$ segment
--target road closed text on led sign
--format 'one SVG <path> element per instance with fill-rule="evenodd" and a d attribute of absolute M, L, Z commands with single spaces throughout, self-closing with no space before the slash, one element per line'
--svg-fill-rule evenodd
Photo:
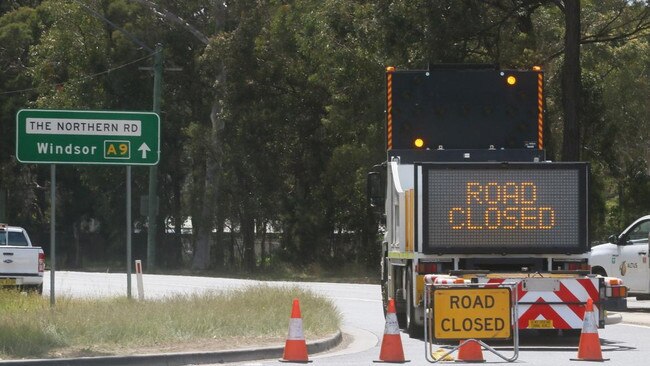
<path fill-rule="evenodd" d="M 466 192 L 466 197 L 464 205 L 453 207 L 449 210 L 449 224 L 453 230 L 481 230 L 485 229 L 494 230 L 500 229 L 513 230 L 519 229 L 542 230 L 550 230 L 555 227 L 555 208 L 548 206 L 539 206 L 537 194 L 538 188 L 535 182 L 527 181 L 522 182 L 516 181 L 491 181 L 484 183 L 476 181 L 465 182 Z"/>
<path fill-rule="evenodd" d="M 496 253 L 513 251 L 523 253 L 546 252 L 570 253 L 581 252 L 586 245 L 586 199 L 587 165 L 580 163 L 555 164 L 533 163 L 522 163 L 508 164 L 486 163 L 482 164 L 427 164 L 423 166 L 425 190 L 424 197 L 424 220 L 425 250 L 437 253 L 467 252 Z"/>

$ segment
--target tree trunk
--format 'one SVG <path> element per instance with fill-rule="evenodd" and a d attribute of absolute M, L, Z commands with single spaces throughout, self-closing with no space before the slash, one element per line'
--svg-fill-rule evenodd
<path fill-rule="evenodd" d="M 211 236 L 212 229 L 215 224 L 215 214 L 217 210 L 217 193 L 219 185 L 218 172 L 221 165 L 221 145 L 219 141 L 219 134 L 224 127 L 223 114 L 223 102 L 220 98 L 213 103 L 211 115 L 211 137 L 210 142 L 214 148 L 211 152 L 209 151 L 206 157 L 206 166 L 201 213 L 201 222 L 197 236 L 197 243 L 193 260 L 192 268 L 197 269 L 206 269 L 209 267 L 211 258 L 210 254 Z M 221 84 L 225 79 L 226 70 L 223 67 L 217 83 Z"/>
<path fill-rule="evenodd" d="M 206 147 L 206 171 L 204 184 L 201 214 L 200 220 L 201 220 L 200 230 L 197 234 L 197 240 L 193 259 L 192 268 L 197 269 L 205 269 L 209 267 L 211 260 L 210 250 L 212 229 L 216 222 L 215 218 L 217 210 L 217 194 L 219 186 L 219 181 L 217 173 L 221 166 L 221 156 L 222 151 L 219 139 L 219 134 L 224 127 L 225 123 L 223 119 L 223 101 L 220 96 L 219 90 L 226 79 L 226 68 L 222 66 L 216 81 L 217 95 L 213 104 L 210 116 L 211 122 L 211 145 Z M 217 3 L 214 8 L 216 19 L 215 30 L 217 34 L 224 30 L 227 8 L 221 3 Z M 209 43 L 209 39 L 195 29 L 190 27 L 189 30 L 200 40 L 205 44 Z M 153 3 L 146 1 L 146 5 L 151 6 Z M 208 150 L 210 146 L 215 148 L 213 151 Z"/>
<path fill-rule="evenodd" d="M 246 269 L 251 272 L 255 271 L 256 267 L 255 244 L 255 232 L 254 234 L 255 223 L 253 217 L 250 213 L 250 205 L 246 201 L 242 210 L 241 221 L 241 230 L 244 254 L 244 265 Z M 244 200 L 248 201 L 248 199 Z"/>
<path fill-rule="evenodd" d="M 260 243 L 260 258 L 261 268 L 264 269 L 267 267 L 267 260 L 270 256 L 270 248 L 267 248 L 267 242 L 266 240 L 267 236 L 267 232 L 266 227 L 267 224 L 265 220 L 260 220 L 261 222 L 258 228 L 258 234 L 261 234 Z"/>
<path fill-rule="evenodd" d="M 181 187 L 178 179 L 174 179 L 173 188 L 174 193 L 173 198 L 173 211 L 172 215 L 174 218 L 174 225 L 175 229 L 174 234 L 174 239 L 170 241 L 173 243 L 168 247 L 167 266 L 172 268 L 176 268 L 180 266 L 182 262 L 182 255 L 183 251 L 182 246 L 182 235 L 183 218 L 181 214 L 182 209 L 181 202 Z"/>
<path fill-rule="evenodd" d="M 562 149 L 562 161 L 578 161 L 580 158 L 580 128 L 581 84 L 580 49 L 580 0 L 564 0 L 565 29 L 565 36 L 564 41 L 565 45 L 564 62 L 562 73 L 562 105 L 564 117 L 564 129 Z"/>
<path fill-rule="evenodd" d="M 230 240 L 230 246 L 229 261 L 228 261 L 230 268 L 237 268 L 238 263 L 237 262 L 237 250 L 236 235 L 235 235 L 233 227 L 231 225 L 229 234 Z"/>
<path fill-rule="evenodd" d="M 218 268 L 223 268 L 225 264 L 225 246 L 224 223 L 223 213 L 220 211 L 216 213 L 216 226 L 215 241 L 214 250 L 212 254 L 212 258 L 214 266 Z"/>
<path fill-rule="evenodd" d="M 81 252 L 80 239 L 80 224 L 81 224 L 79 220 L 78 220 L 73 223 L 73 232 L 75 251 L 75 256 L 73 264 L 73 268 L 81 268 L 82 264 Z"/>
<path fill-rule="evenodd" d="M 202 205 L 200 213 L 200 223 L 198 223 L 197 238 L 192 264 L 192 268 L 202 270 L 207 269 L 210 264 L 211 231 L 214 224 L 214 212 L 213 208 L 216 204 L 214 197 L 216 165 L 212 158 L 208 156 L 206 159 L 206 170 L 204 182 Z"/>
<path fill-rule="evenodd" d="M 199 230 L 197 230 L 197 239 L 193 256 L 192 268 L 195 269 L 201 269 L 199 270 L 207 269 L 209 265 L 210 251 L 210 226 L 208 222 L 204 222 L 203 225 L 199 226 Z"/>

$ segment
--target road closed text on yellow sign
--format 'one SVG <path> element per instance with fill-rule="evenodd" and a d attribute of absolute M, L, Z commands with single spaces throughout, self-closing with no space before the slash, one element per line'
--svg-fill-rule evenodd
<path fill-rule="evenodd" d="M 511 337 L 511 293 L 509 288 L 446 288 L 442 289 L 435 289 L 433 293 L 433 315 L 434 339 L 467 339 L 471 338 L 482 339 L 507 339 Z"/>

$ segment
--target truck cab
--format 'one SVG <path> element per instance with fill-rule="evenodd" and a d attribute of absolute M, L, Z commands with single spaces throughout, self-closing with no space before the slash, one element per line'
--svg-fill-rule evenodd
<path fill-rule="evenodd" d="M 650 299 L 650 265 L 649 254 L 650 214 L 636 220 L 620 234 L 610 236 L 610 242 L 592 247 L 589 260 L 593 273 L 605 276 L 615 276 L 621 278 L 629 289 L 630 296 L 635 296 L 639 299 Z"/>

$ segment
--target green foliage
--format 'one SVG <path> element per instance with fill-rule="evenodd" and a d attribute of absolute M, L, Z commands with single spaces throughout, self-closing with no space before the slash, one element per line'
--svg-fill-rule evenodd
<path fill-rule="evenodd" d="M 605 241 L 608 235 L 619 232 L 636 218 L 647 213 L 648 179 L 648 150 L 650 105 L 637 97 L 650 91 L 648 80 L 650 62 L 648 36 L 640 37 L 636 34 L 629 39 L 619 39 L 609 42 L 586 43 L 583 48 L 583 83 L 584 91 L 583 130 L 583 148 L 585 158 L 592 162 L 592 168 L 600 177 L 601 182 L 609 182 L 600 188 L 600 196 L 609 203 L 608 210 L 600 205 L 591 209 L 592 227 L 604 229 L 593 231 L 592 240 Z M 647 14 L 649 9 L 612 0 L 585 4 L 587 21 L 585 26 L 586 40 L 593 40 L 599 37 L 613 37 L 617 34 L 629 32 L 643 14 Z M 605 221 L 592 221 L 595 214 L 599 219 L 605 217 Z"/>
<path fill-rule="evenodd" d="M 152 74 L 139 68 L 152 66 L 151 51 L 142 49 L 133 38 L 153 49 L 156 42 L 164 45 L 161 162 L 159 167 L 160 219 L 178 225 L 191 216 L 195 235 L 184 243 L 179 234 L 158 249 L 163 266 L 179 266 L 188 252 L 203 253 L 197 245 L 198 229 L 205 229 L 212 267 L 244 267 L 250 270 L 272 263 L 271 245 L 280 245 L 276 254 L 299 264 L 318 262 L 328 267 L 347 261 L 374 265 L 378 254 L 377 227 L 365 203 L 365 174 L 371 167 L 385 159 L 384 104 L 384 66 L 421 69 L 436 63 L 489 63 L 512 69 L 543 65 L 546 83 L 545 143 L 549 159 L 558 160 L 564 133 L 560 72 L 564 63 L 564 11 L 551 1 L 413 1 L 279 0 L 210 2 L 158 0 L 159 13 L 140 2 L 115 0 L 78 1 L 4 1 L 0 7 L 0 186 L 10 189 L 10 221 L 31 227 L 41 238 L 46 236 L 49 176 L 47 167 L 17 164 L 13 156 L 15 111 L 24 108 L 151 110 Z M 582 158 L 592 164 L 590 199 L 591 238 L 599 242 L 648 208 L 649 77 L 648 4 L 640 1 L 582 1 L 582 62 L 579 142 Z M 59 168 L 59 229 L 66 238 L 91 217 L 99 220 L 109 256 L 122 259 L 125 198 L 123 169 L 72 166 Z M 138 207 L 140 195 L 147 194 L 148 170 L 134 169 L 134 207 Z M 146 218 L 135 213 L 136 226 L 146 228 Z M 233 232 L 225 236 L 223 226 Z"/>
<path fill-rule="evenodd" d="M 42 187 L 38 182 L 42 183 L 40 171 L 34 167 L 20 166 L 15 160 L 15 115 L 18 110 L 27 106 L 30 100 L 35 97 L 32 78 L 27 71 L 29 64 L 29 51 L 32 44 L 37 43 L 41 33 L 39 28 L 40 18 L 38 12 L 34 9 L 26 7 L 19 7 L 18 2 L 12 2 L 11 7 L 0 12 L 0 152 L 0 194 L 4 194 L 5 189 L 8 193 L 8 199 L 6 211 L 7 220 L 21 224 L 39 227 L 46 218 L 44 209 L 47 205 Z M 8 2 L 2 2 L 2 6 L 9 5 Z"/>

